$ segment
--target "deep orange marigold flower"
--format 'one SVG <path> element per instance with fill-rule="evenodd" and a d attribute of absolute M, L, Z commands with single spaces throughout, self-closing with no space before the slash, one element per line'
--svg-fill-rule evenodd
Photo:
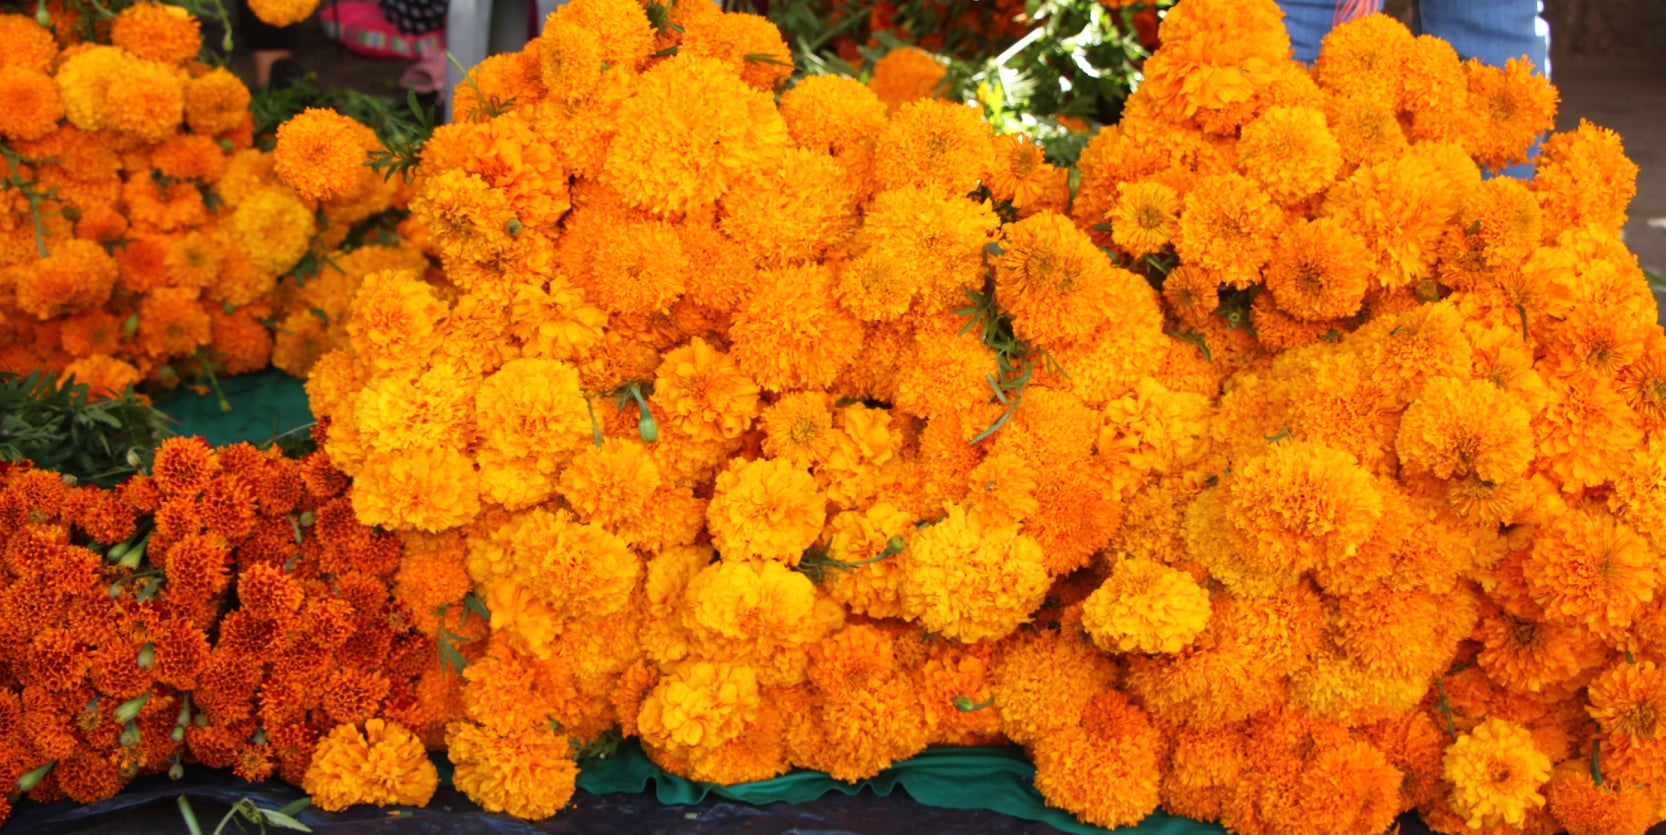
<path fill-rule="evenodd" d="M 195 16 L 179 6 L 150 2 L 142 2 L 123 9 L 112 23 L 110 37 L 113 44 L 141 58 L 176 65 L 197 57 L 202 45 L 199 24 Z"/>
<path fill-rule="evenodd" d="M 0 137 L 12 140 L 36 140 L 45 137 L 58 127 L 58 122 L 65 114 L 64 105 L 52 78 L 40 71 L 20 66 L 0 67 L 0 95 L 8 104 L 0 118 Z"/>
<path fill-rule="evenodd" d="M 1553 128 L 1559 97 L 1557 90 L 1524 58 L 1512 58 L 1501 68 L 1472 59 L 1464 65 L 1468 78 L 1470 108 L 1481 116 L 1478 124 L 1460 138 L 1464 146 L 1477 163 L 1495 171 L 1525 160 L 1527 152 L 1537 136 Z"/>
<path fill-rule="evenodd" d="M 359 176 L 365 165 L 366 153 L 378 145 L 374 133 L 359 122 L 329 109 L 308 108 L 279 126 L 274 151 L 274 168 L 279 177 L 305 199 L 323 201 L 345 196 L 359 185 Z"/>
<path fill-rule="evenodd" d="M 931 53 L 916 47 L 905 46 L 890 50 L 875 63 L 868 86 L 893 114 L 905 104 L 924 99 L 946 98 L 943 84 L 948 69 Z"/>
<path fill-rule="evenodd" d="M 958 196 L 967 194 L 976 189 L 982 177 L 994 167 L 994 153 L 989 140 L 989 129 L 976 110 L 963 104 L 923 99 L 903 105 L 895 114 L 877 143 L 874 176 L 880 190 L 914 186 Z"/>
<path fill-rule="evenodd" d="M 1608 638 L 1623 635 L 1642 606 L 1652 600 L 1660 578 L 1656 560 L 1646 542 L 1631 527 L 1607 512 L 1575 509 L 1535 535 L 1532 554 L 1523 565 L 1528 591 L 1535 602 L 1544 607 L 1546 620 L 1571 625 L 1583 624 L 1596 634 Z"/>

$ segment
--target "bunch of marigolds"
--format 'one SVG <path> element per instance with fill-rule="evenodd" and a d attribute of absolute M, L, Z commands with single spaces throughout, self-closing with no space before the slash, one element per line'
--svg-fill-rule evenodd
<path fill-rule="evenodd" d="M 22 373 L 42 369 L 65 372 L 105 394 L 145 381 L 168 386 L 195 372 L 243 373 L 275 364 L 298 375 L 343 337 L 327 333 L 364 273 L 393 266 L 422 268 L 422 255 L 409 247 L 371 246 L 340 252 L 350 228 L 399 201 L 399 186 L 356 162 L 378 144 L 371 129 L 337 116 L 332 148 L 354 159 L 344 171 L 318 148 L 299 141 L 285 154 L 256 149 L 249 91 L 230 70 L 198 60 L 203 48 L 198 20 L 179 7 L 148 2 L 128 6 L 85 41 L 81 15 L 56 0 L 44 7 L 50 27 L 18 14 L 0 15 L 0 101 L 0 152 L 6 212 L 0 219 L 0 370 Z M 315 181 L 320 169 L 333 175 L 326 185 Z"/>
<path fill-rule="evenodd" d="M 250 781 L 277 776 L 306 788 L 325 809 L 363 802 L 425 804 L 439 781 L 424 744 L 438 744 L 456 700 L 457 678 L 435 664 L 435 635 L 394 598 L 402 558 L 399 540 L 358 523 L 346 495 L 347 480 L 317 452 L 297 461 L 243 443 L 214 450 L 199 438 L 176 438 L 159 446 L 152 471 L 109 490 L 75 485 L 59 474 L 15 464 L 0 467 L 0 525 L 7 531 L 0 557 L 0 785 L 0 822 L 7 815 L 12 788 L 38 802 L 66 798 L 86 804 L 112 796 L 138 774 L 181 773 L 188 763 L 229 770 Z"/>

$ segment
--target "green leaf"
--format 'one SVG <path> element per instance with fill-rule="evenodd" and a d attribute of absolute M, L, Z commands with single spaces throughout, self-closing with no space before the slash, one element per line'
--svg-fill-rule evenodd
<path fill-rule="evenodd" d="M 285 829 L 303 832 L 312 832 L 309 827 L 292 817 L 280 811 L 270 810 L 262 808 L 260 813 L 267 823 Z"/>

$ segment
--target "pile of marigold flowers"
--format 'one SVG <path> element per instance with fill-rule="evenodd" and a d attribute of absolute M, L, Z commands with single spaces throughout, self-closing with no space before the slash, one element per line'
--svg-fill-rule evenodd
<path fill-rule="evenodd" d="M 365 270 L 423 265 L 421 253 L 390 246 L 368 246 L 342 253 L 350 228 L 396 204 L 401 186 L 354 162 L 334 169 L 305 134 L 273 154 L 255 149 L 249 91 L 231 71 L 199 60 L 202 45 L 198 20 L 180 7 L 147 2 L 128 6 L 85 41 L 80 15 L 55 2 L 49 5 L 51 28 L 21 14 L 0 15 L 0 97 L 9 104 L 0 115 L 0 141 L 7 212 L 0 220 L 0 371 L 61 370 L 105 393 L 146 381 L 167 385 L 203 370 L 234 374 L 276 365 L 300 374 L 333 343 L 327 326 Z M 371 130 L 346 119 L 330 126 L 329 142 L 359 156 L 377 142 Z M 326 192 L 312 186 L 321 170 L 334 177 Z"/>
<path fill-rule="evenodd" d="M 40 802 L 66 798 L 86 804 L 112 796 L 138 774 L 179 773 L 189 764 L 228 769 L 251 781 L 275 775 L 306 788 L 325 809 L 357 803 L 425 803 L 438 782 L 424 743 L 437 743 L 447 718 L 457 713 L 458 676 L 435 664 L 435 634 L 393 598 L 402 559 L 399 540 L 357 523 L 345 495 L 346 479 L 319 453 L 296 461 L 243 444 L 213 450 L 198 437 L 163 441 L 150 471 L 109 490 L 73 484 L 60 474 L 13 463 L 0 466 L 0 617 L 0 786 L 0 823 L 20 793 Z"/>
<path fill-rule="evenodd" d="M 929 746 L 1010 741 L 1027 747 L 1047 801 L 1097 825 L 1132 825 L 1159 807 L 1243 832 L 1380 833 L 1411 809 L 1440 831 L 1636 833 L 1666 816 L 1665 601 L 1658 595 L 1666 476 L 1666 346 L 1642 272 L 1617 237 L 1636 174 L 1613 133 L 1588 125 L 1544 141 L 1531 182 L 1493 176 L 1551 127 L 1557 94 L 1525 65 L 1462 64 L 1448 45 L 1376 15 L 1336 29 L 1311 71 L 1295 63 L 1271 0 L 1186 0 L 1170 13 L 1125 119 L 1086 148 L 1076 189 L 1021 136 L 991 136 L 973 109 L 928 99 L 891 106 L 851 79 L 812 76 L 781 93 L 783 44 L 767 24 L 691 1 L 646 10 L 629 0 L 573 0 L 526 50 L 476 67 L 457 122 L 434 133 L 415 177 L 412 226 L 444 275 L 385 271 L 366 276 L 347 323 L 348 346 L 319 360 L 307 388 L 358 519 L 405 541 L 400 594 L 411 612 L 459 612 L 470 589 L 490 613 L 490 635 L 465 645 L 464 717 L 445 731 L 459 787 L 487 808 L 534 819 L 556 813 L 572 792 L 573 751 L 620 732 L 670 772 L 717 783 L 760 780 L 800 766 L 856 782 Z"/>

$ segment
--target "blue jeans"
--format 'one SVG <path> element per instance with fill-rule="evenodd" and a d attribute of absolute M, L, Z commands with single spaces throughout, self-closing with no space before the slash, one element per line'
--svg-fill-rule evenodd
<path fill-rule="evenodd" d="M 1548 24 L 1540 17 L 1542 0 L 1413 0 L 1417 11 L 1413 34 L 1430 34 L 1449 42 L 1462 60 L 1476 58 L 1487 64 L 1503 66 L 1507 59 L 1526 57 L 1540 73 L 1548 76 Z M 1292 41 L 1295 59 L 1309 65 L 1317 56 L 1321 40 L 1330 31 L 1338 4 L 1337 0 L 1278 0 Z"/>
<path fill-rule="evenodd" d="M 1549 30 L 1547 22 L 1541 17 L 1542 0 L 1412 0 L 1415 11 L 1413 33 L 1435 35 L 1451 44 L 1461 60 L 1475 58 L 1485 63 L 1502 67 L 1508 59 L 1527 57 L 1538 73 L 1549 76 Z M 1278 0 L 1290 35 L 1295 60 L 1309 65 L 1316 59 L 1322 39 L 1332 27 L 1339 0 Z M 1520 179 L 1530 179 L 1533 169 L 1531 163 L 1513 166 L 1500 173 Z"/>

